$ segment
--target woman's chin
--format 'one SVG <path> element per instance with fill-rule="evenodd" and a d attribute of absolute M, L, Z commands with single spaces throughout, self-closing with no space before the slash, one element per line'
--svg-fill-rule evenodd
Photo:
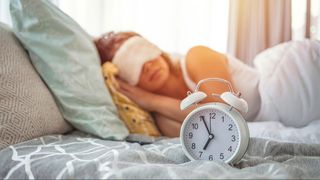
<path fill-rule="evenodd" d="M 150 81 L 149 88 L 148 86 L 149 91 L 154 92 L 156 92 L 162 89 L 164 86 L 166 82 L 166 79 L 160 78 L 156 80 L 155 80 L 151 82 Z"/>

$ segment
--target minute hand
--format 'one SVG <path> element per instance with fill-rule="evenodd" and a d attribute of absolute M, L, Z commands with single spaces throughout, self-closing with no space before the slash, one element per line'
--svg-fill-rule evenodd
<path fill-rule="evenodd" d="M 201 118 L 202 120 L 203 121 L 209 135 L 211 134 L 208 127 L 204 118 L 204 116 L 200 116 L 200 120 Z"/>

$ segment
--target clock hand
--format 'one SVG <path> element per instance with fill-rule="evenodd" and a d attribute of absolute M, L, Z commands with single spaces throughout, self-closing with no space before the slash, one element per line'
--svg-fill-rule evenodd
<path fill-rule="evenodd" d="M 208 127 L 204 118 L 204 116 L 200 116 L 200 117 L 204 123 L 205 126 L 209 135 L 211 134 Z"/>
<path fill-rule="evenodd" d="M 203 150 L 207 150 L 206 149 L 210 142 L 214 137 L 212 134 L 210 134 L 208 139 L 204 147 L 203 146 Z"/>
<path fill-rule="evenodd" d="M 212 132 L 211 125 L 211 117 L 209 120 L 210 132 L 211 133 Z"/>
<path fill-rule="evenodd" d="M 203 150 L 207 150 L 206 149 L 209 143 L 212 139 L 208 138 L 208 139 L 204 147 L 203 146 Z"/>
<path fill-rule="evenodd" d="M 210 133 L 209 129 L 204 118 L 204 116 L 200 116 L 200 117 L 204 123 L 205 126 L 209 135 L 209 137 L 204 147 L 203 146 L 203 150 L 206 150 L 207 147 L 210 142 L 214 137 L 213 133 L 212 135 L 211 132 Z"/>

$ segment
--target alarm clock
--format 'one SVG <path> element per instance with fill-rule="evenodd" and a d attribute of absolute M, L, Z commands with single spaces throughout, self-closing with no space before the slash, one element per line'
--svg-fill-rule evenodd
<path fill-rule="evenodd" d="M 186 109 L 192 105 L 198 106 L 194 110 L 190 112 L 184 120 L 180 132 L 180 139 L 184 153 L 191 160 L 223 161 L 223 162 L 233 164 L 237 162 L 242 158 L 246 151 L 249 143 L 249 136 L 250 138 L 248 127 L 244 118 L 242 117 L 248 112 L 248 106 L 246 101 L 240 97 L 241 93 L 235 93 L 230 82 L 219 78 L 210 78 L 199 81 L 193 93 L 189 92 L 187 97 L 180 102 L 180 109 L 182 110 Z M 201 84 L 209 81 L 214 81 L 224 83 L 228 85 L 229 91 L 219 94 L 212 93 L 211 95 L 222 99 L 224 103 L 217 102 L 205 103 L 200 105 L 196 105 L 203 100 L 208 96 L 203 92 L 198 90 Z"/>

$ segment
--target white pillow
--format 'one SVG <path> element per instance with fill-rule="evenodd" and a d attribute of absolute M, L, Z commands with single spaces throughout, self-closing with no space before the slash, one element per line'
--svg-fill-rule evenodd
<path fill-rule="evenodd" d="M 314 120 L 320 119 L 320 46 L 319 41 L 303 40 L 305 41 L 292 41 L 275 46 L 260 53 L 254 60 L 254 64 L 259 71 L 261 75 L 259 90 L 261 98 L 261 104 L 260 111 L 255 121 L 281 121 L 284 125 L 298 127 L 304 126 Z"/>
<path fill-rule="evenodd" d="M 246 121 L 251 121 L 255 118 L 260 107 L 260 100 L 258 88 L 260 79 L 260 75 L 259 71 L 252 67 L 244 63 L 240 60 L 231 55 L 227 55 L 227 57 L 229 65 L 229 71 L 231 75 L 233 84 L 237 90 L 237 91 L 241 92 L 241 97 L 247 101 L 248 105 L 248 112 L 245 116 Z"/>

